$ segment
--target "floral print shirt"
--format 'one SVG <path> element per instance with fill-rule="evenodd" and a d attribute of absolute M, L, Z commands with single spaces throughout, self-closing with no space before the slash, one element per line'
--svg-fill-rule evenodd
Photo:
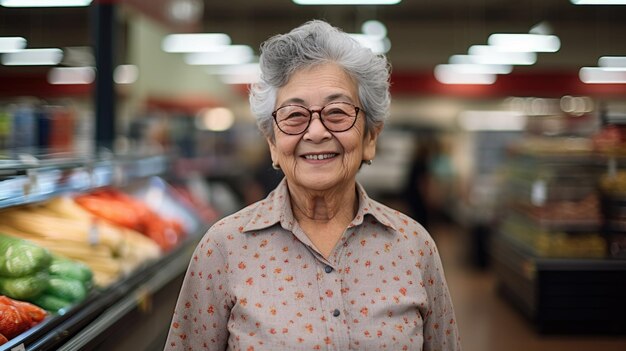
<path fill-rule="evenodd" d="M 246 350 L 461 350 L 456 321 L 442 266 L 435 243 L 424 228 L 412 219 L 369 198 L 361 185 L 357 184 L 359 205 L 357 214 L 327 259 L 318 252 L 294 218 L 291 207 L 287 181 L 283 180 L 267 198 L 223 219 L 212 226 L 199 243 L 192 257 L 176 306 L 165 350 Z"/>

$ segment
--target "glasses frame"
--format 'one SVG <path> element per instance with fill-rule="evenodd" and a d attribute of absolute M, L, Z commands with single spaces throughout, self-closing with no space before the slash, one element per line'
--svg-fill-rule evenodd
<path fill-rule="evenodd" d="M 359 112 L 364 111 L 359 107 L 351 103 L 347 102 L 340 101 L 336 102 L 331 102 L 327 104 L 319 109 L 311 109 L 301 105 L 296 104 L 292 104 L 284 105 L 278 108 L 271 114 L 278 129 L 283 133 L 289 135 L 299 135 L 305 133 L 308 129 L 313 119 L 313 114 L 318 113 L 320 121 L 325 128 L 329 131 L 335 133 L 339 133 L 347 131 L 351 129 L 356 123 L 357 117 L 358 119 Z M 352 106 L 355 110 L 355 115 L 351 118 L 353 118 L 352 124 L 348 128 L 341 130 L 333 130 L 329 128 L 324 122 L 324 118 L 322 118 L 322 111 L 327 107 L 334 104 L 343 104 Z M 288 107 L 300 107 L 304 109 L 309 112 L 309 119 L 307 124 L 303 131 L 299 133 L 288 133 L 282 130 L 277 119 L 277 112 L 282 109 Z"/>

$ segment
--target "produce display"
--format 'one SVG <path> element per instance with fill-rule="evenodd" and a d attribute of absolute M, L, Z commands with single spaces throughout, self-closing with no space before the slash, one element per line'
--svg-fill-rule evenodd
<path fill-rule="evenodd" d="M 184 232 L 182 224 L 176 220 L 164 218 L 152 210 L 145 204 L 115 189 L 106 189 L 89 194 L 81 195 L 75 198 L 76 202 L 90 212 L 115 224 L 142 233 L 156 242 L 162 250 L 166 251 L 171 249 L 178 245 L 184 238 Z"/>
<path fill-rule="evenodd" d="M 122 276 L 131 272 L 141 264 L 159 257 L 161 250 L 153 241 L 134 231 L 110 224 L 106 220 L 98 218 L 83 209 L 68 197 L 59 197 L 47 202 L 33 206 L 24 206 L 9 209 L 0 213 L 0 232 L 29 240 L 57 255 L 81 262 L 88 266 L 93 272 L 95 285 L 104 287 L 118 280 Z"/>
<path fill-rule="evenodd" d="M 598 228 L 590 228 L 586 230 L 580 228 L 570 227 L 546 226 L 532 220 L 523 216 L 511 215 L 502 221 L 500 229 L 503 235 L 515 242 L 525 247 L 537 257 L 554 258 L 602 258 L 606 256 L 606 240 L 601 234 Z"/>
<path fill-rule="evenodd" d="M 46 311 L 30 303 L 16 300 L 0 295 L 0 346 L 16 336 L 36 325 L 45 319 L 47 315 Z"/>
<path fill-rule="evenodd" d="M 557 138 L 529 138 L 512 148 L 511 158 L 508 160 L 506 178 L 501 191 L 500 221 L 499 232 L 510 240 L 526 248 L 535 256 L 550 258 L 603 258 L 607 256 L 607 241 L 603 231 L 603 206 L 598 190 L 599 177 L 606 171 L 606 165 L 593 155 L 592 141 L 588 138 L 555 137 Z"/>
<path fill-rule="evenodd" d="M 40 307 L 52 312 L 59 311 L 85 299 L 93 284 L 91 270 L 83 264 L 54 255 L 46 249 L 23 239 L 0 234 L 0 294 L 19 300 L 29 301 Z"/>

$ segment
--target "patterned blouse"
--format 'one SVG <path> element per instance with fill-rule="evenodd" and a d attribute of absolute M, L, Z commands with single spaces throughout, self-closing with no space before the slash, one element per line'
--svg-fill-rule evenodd
<path fill-rule="evenodd" d="M 342 350 L 461 350 L 455 317 L 437 248 L 427 231 L 414 220 L 369 198 L 361 185 L 357 184 L 359 203 L 358 211 L 327 260 L 319 253 L 295 220 L 292 211 L 287 183 L 284 179 L 268 197 L 214 224 L 200 241 L 191 260 L 176 306 L 165 350 Z"/>

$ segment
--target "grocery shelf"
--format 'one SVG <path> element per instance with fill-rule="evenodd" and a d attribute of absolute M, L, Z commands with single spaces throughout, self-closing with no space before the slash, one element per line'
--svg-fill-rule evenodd
<path fill-rule="evenodd" d="M 8 160 L 2 166 L 0 162 L 0 209 L 20 205 L 41 202 L 60 195 L 73 192 L 83 192 L 106 186 L 123 186 L 136 179 L 141 179 L 162 174 L 166 172 L 169 162 L 168 157 L 162 155 L 140 156 L 115 156 L 111 155 L 95 160 L 84 158 L 78 158 L 64 157 L 56 159 L 40 160 L 32 156 L 20 159 Z"/>
<path fill-rule="evenodd" d="M 139 308 L 149 301 L 151 297 L 167 284 L 184 274 L 194 249 L 201 235 L 190 236 L 185 242 L 159 260 L 146 265 L 120 281 L 107 288 L 94 292 L 84 301 L 68 310 L 64 314 L 50 317 L 38 325 L 16 337 L 0 347 L 0 351 L 9 350 L 76 350 L 83 349 L 103 336 L 105 331 L 115 325 L 133 310 Z"/>
<path fill-rule="evenodd" d="M 626 293 L 626 260 L 608 259 L 582 259 L 538 258 L 522 246 L 503 235 L 495 235 L 492 242 L 493 265 L 500 293 L 531 321 L 540 333 L 626 334 Z"/>

